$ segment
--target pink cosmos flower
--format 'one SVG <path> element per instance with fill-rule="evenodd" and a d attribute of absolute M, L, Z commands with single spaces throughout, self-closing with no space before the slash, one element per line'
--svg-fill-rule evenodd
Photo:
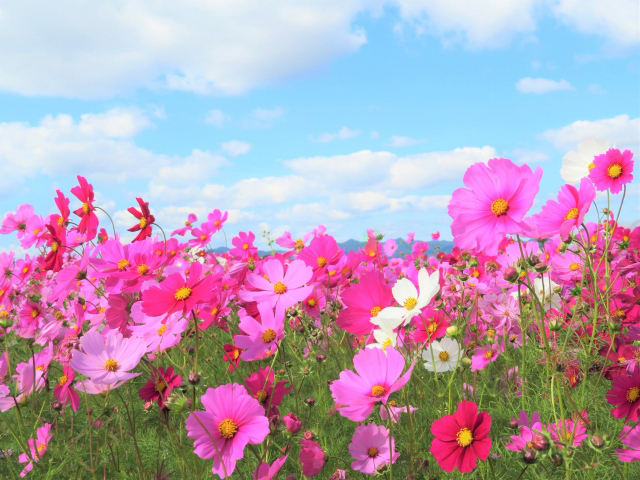
<path fill-rule="evenodd" d="M 393 439 L 391 441 L 391 449 L 390 451 L 389 430 L 383 426 L 377 426 L 373 424 L 368 425 L 361 425 L 357 427 L 352 438 L 352 442 L 349 445 L 349 451 L 354 460 L 351 465 L 352 469 L 359 471 L 364 474 L 373 476 L 377 475 L 379 467 L 395 463 L 396 459 L 400 456 L 400 452 L 395 452 L 395 443 Z"/>
<path fill-rule="evenodd" d="M 172 390 L 180 386 L 182 379 L 179 375 L 175 374 L 173 367 L 170 367 L 165 370 L 162 366 L 156 369 L 152 369 L 150 374 L 151 378 L 139 391 L 139 397 L 144 400 L 150 402 L 157 401 L 159 408 L 164 408 L 166 400 Z"/>
<path fill-rule="evenodd" d="M 405 243 L 409 244 L 413 242 L 415 235 L 415 233 L 411 232 L 407 234 L 407 239 L 406 237 Z"/>
<path fill-rule="evenodd" d="M 24 235 L 28 220 L 35 215 L 33 206 L 27 204 L 19 206 L 15 214 L 9 212 L 5 216 L 2 222 L 2 226 L 0 229 L 0 234 L 8 234 L 18 230 L 17 236 L 19 240 Z"/>
<path fill-rule="evenodd" d="M 625 462 L 640 462 L 640 424 L 634 427 L 630 426 L 625 426 L 618 436 L 621 441 L 629 449 L 617 449 L 616 452 L 620 461 Z"/>
<path fill-rule="evenodd" d="M 197 217 L 194 213 L 190 213 L 188 217 L 188 219 L 185 223 L 185 227 L 175 230 L 171 233 L 171 236 L 177 235 L 184 236 L 184 234 L 192 229 L 194 223 L 197 222 Z"/>
<path fill-rule="evenodd" d="M 307 233 L 304 237 L 298 238 L 294 241 L 290 232 L 285 232 L 282 236 L 276 239 L 276 244 L 282 247 L 295 249 L 296 252 L 299 253 L 305 248 L 306 243 L 310 237 L 312 233 Z"/>
<path fill-rule="evenodd" d="M 37 429 L 36 435 L 35 439 L 31 438 L 28 440 L 28 444 L 30 451 L 30 457 L 25 453 L 21 454 L 18 459 L 20 463 L 28 463 L 19 475 L 24 478 L 34 467 L 33 462 L 38 462 L 43 457 L 47 450 L 49 443 L 53 436 L 50 432 L 51 424 L 46 423 L 45 425 Z"/>
<path fill-rule="evenodd" d="M 70 364 L 73 369 L 98 383 L 112 384 L 119 380 L 128 380 L 141 374 L 127 372 L 136 367 L 145 351 L 146 346 L 142 340 L 136 337 L 125 338 L 118 332 L 110 332 L 105 339 L 96 331 L 90 331 L 81 337 L 80 344 L 84 352 L 78 350 L 74 351 Z"/>
<path fill-rule="evenodd" d="M 455 190 L 449 205 L 449 214 L 453 219 L 451 228 L 456 244 L 462 249 L 481 251 L 488 255 L 498 255 L 498 246 L 506 234 L 519 233 L 523 229 L 522 220 L 532 205 L 535 197 L 539 190 L 539 184 L 543 172 L 540 167 L 534 172 L 526 165 L 518 167 L 508 159 L 495 158 L 488 161 L 488 166 L 483 163 L 477 163 L 468 168 L 464 176 L 464 184 L 468 187 Z"/>
<path fill-rule="evenodd" d="M 207 216 L 208 223 L 212 224 L 213 228 L 214 228 L 214 232 L 219 232 L 222 228 L 225 221 L 226 223 L 228 216 L 228 212 L 221 213 L 221 210 L 216 209 Z"/>
<path fill-rule="evenodd" d="M 430 450 L 436 459 L 440 467 L 446 472 L 453 472 L 456 468 L 462 473 L 471 473 L 476 467 L 478 458 L 483 461 L 487 461 L 493 441 L 489 438 L 491 426 L 491 418 L 487 412 L 478 412 L 478 407 L 472 402 L 460 402 L 456 412 L 433 422 L 430 432 L 436 437 L 433 441 Z"/>
<path fill-rule="evenodd" d="M 205 412 L 192 412 L 186 420 L 187 436 L 195 440 L 194 445 L 194 453 L 202 459 L 213 459 L 212 472 L 222 478 L 230 478 L 235 469 L 237 460 L 243 458 L 245 448 L 247 444 L 261 444 L 269 433 L 269 422 L 262 407 L 257 400 L 250 396 L 244 387 L 236 383 L 219 386 L 215 389 L 209 388 L 201 398 L 201 402 L 205 409 Z"/>
<path fill-rule="evenodd" d="M 266 357 L 272 353 L 284 336 L 284 310 L 277 309 L 275 313 L 268 303 L 258 303 L 258 310 L 260 314 L 261 324 L 252 317 L 247 315 L 241 317 L 238 327 L 247 335 L 235 335 L 234 340 L 235 346 L 245 350 L 240 356 L 241 360 L 249 361 L 261 358 L 266 353 Z"/>
<path fill-rule="evenodd" d="M 44 259 L 43 267 L 45 271 L 50 270 L 57 272 L 62 268 L 64 247 L 62 238 L 64 238 L 66 232 L 65 232 L 64 228 L 59 228 L 50 224 L 46 225 L 49 232 L 47 245 L 51 249 Z"/>
<path fill-rule="evenodd" d="M 302 260 L 295 260 L 288 265 L 285 274 L 282 262 L 277 259 L 268 259 L 262 265 L 264 276 L 253 273 L 247 275 L 247 282 L 253 286 L 258 291 L 248 292 L 248 296 L 252 296 L 252 301 L 268 303 L 271 308 L 277 308 L 284 311 L 307 298 L 313 289 L 312 285 L 305 286 L 311 279 L 313 272 Z"/>
<path fill-rule="evenodd" d="M 302 424 L 299 420 L 293 413 L 289 413 L 283 417 L 283 421 L 287 430 L 291 434 L 295 434 L 299 432 L 301 428 Z"/>
<path fill-rule="evenodd" d="M 310 440 L 304 439 L 300 441 L 301 449 L 299 455 L 299 459 L 302 464 L 302 471 L 304 476 L 309 478 L 317 476 L 322 471 L 325 461 L 325 454 L 320 445 Z"/>
<path fill-rule="evenodd" d="M 566 446 L 571 442 L 570 446 L 579 447 L 588 436 L 586 426 L 580 422 L 575 422 L 567 419 L 564 423 L 561 418 L 557 423 L 549 424 L 547 428 L 553 441 Z"/>
<path fill-rule="evenodd" d="M 80 404 L 80 397 L 76 391 L 71 389 L 72 382 L 75 378 L 75 373 L 71 367 L 67 365 L 68 366 L 64 366 L 64 374 L 59 379 L 53 391 L 54 397 L 60 401 L 63 406 L 70 403 L 74 412 L 77 412 Z"/>
<path fill-rule="evenodd" d="M 525 425 L 519 427 L 519 435 L 514 435 L 510 436 L 511 442 L 506 444 L 506 449 L 515 452 L 519 452 L 531 447 L 531 443 L 533 439 L 534 434 L 534 430 L 542 430 L 542 424 L 538 423 L 531 427 L 531 428 Z"/>
<path fill-rule="evenodd" d="M 139 220 L 139 223 L 127 230 L 130 232 L 135 232 L 139 231 L 138 235 L 131 241 L 134 242 L 150 237 L 152 233 L 152 225 L 155 221 L 155 217 L 150 212 L 148 202 L 144 202 L 142 198 L 136 198 L 137 201 L 140 207 L 140 212 L 134 206 L 127 209 L 135 218 Z"/>
<path fill-rule="evenodd" d="M 271 466 L 268 463 L 264 462 L 259 465 L 254 472 L 253 477 L 254 480 L 271 480 L 275 478 L 287 459 L 288 455 L 275 460 Z"/>
<path fill-rule="evenodd" d="M 432 239 L 435 241 L 439 240 L 440 236 L 440 232 L 436 232 L 432 234 Z"/>
<path fill-rule="evenodd" d="M 634 177 L 632 175 L 634 163 L 632 159 L 634 154 L 629 150 L 622 152 L 618 149 L 611 148 L 604 154 L 595 156 L 592 164 L 593 168 L 589 165 L 589 178 L 593 183 L 598 191 L 604 191 L 609 189 L 613 194 L 619 193 L 622 189 L 622 185 L 632 182 Z"/>
<path fill-rule="evenodd" d="M 88 183 L 84 177 L 78 175 L 77 178 L 80 185 L 71 189 L 71 192 L 83 203 L 81 207 L 73 212 L 81 218 L 81 219 L 77 229 L 80 234 L 88 233 L 89 237 L 93 238 L 96 235 L 99 221 L 95 213 L 95 207 L 93 206 L 94 194 L 92 185 Z"/>
<path fill-rule="evenodd" d="M 6 376 L 9 371 L 9 361 L 8 352 L 6 349 L 0 357 L 0 382 L 1 384 L 4 380 L 5 375 Z"/>
<path fill-rule="evenodd" d="M 383 246 L 383 250 L 385 254 L 386 255 L 390 257 L 397 251 L 398 246 L 396 240 L 392 238 L 390 238 L 385 242 Z"/>
<path fill-rule="evenodd" d="M 633 422 L 638 420 L 640 415 L 640 369 L 634 369 L 634 373 L 631 375 L 620 374 L 613 379 L 613 384 L 612 389 L 607 392 L 607 401 L 612 405 L 618 406 L 610 412 L 614 418 L 623 418 L 625 422 Z"/>
<path fill-rule="evenodd" d="M 47 231 L 42 217 L 35 215 L 28 219 L 27 222 L 26 228 L 22 237 L 20 240 L 22 248 L 28 249 L 33 246 L 39 247 L 45 243 Z"/>
<path fill-rule="evenodd" d="M 195 308 L 196 304 L 208 301 L 211 295 L 212 287 L 212 280 L 210 276 L 201 278 L 202 265 L 198 262 L 191 264 L 186 280 L 180 272 L 171 274 L 157 287 L 151 287 L 143 292 L 143 310 L 146 315 L 155 316 L 166 315 L 179 310 L 186 316 Z"/>
<path fill-rule="evenodd" d="M 235 248 L 231 249 L 228 253 L 235 258 L 241 260 L 246 260 L 251 257 L 257 254 L 258 249 L 252 245 L 255 239 L 255 235 L 251 232 L 247 233 L 241 231 L 236 238 L 235 236 L 232 240 L 232 244 Z"/>
<path fill-rule="evenodd" d="M 45 376 L 46 370 L 43 365 L 38 365 L 37 359 L 34 366 L 33 359 L 28 362 L 19 363 L 16 367 L 16 374 L 12 377 L 16 379 L 16 397 L 8 396 L 0 397 L 0 411 L 4 412 L 15 406 L 17 402 L 20 404 L 32 394 L 41 390 L 45 384 Z"/>
<path fill-rule="evenodd" d="M 211 240 L 212 235 L 219 230 L 210 222 L 206 222 L 201 224 L 200 228 L 195 228 L 191 229 L 191 233 L 194 237 L 188 242 L 191 247 L 205 247 Z"/>
<path fill-rule="evenodd" d="M 596 195 L 595 190 L 591 181 L 585 177 L 581 181 L 579 190 L 572 185 L 564 185 L 561 189 L 558 195 L 557 201 L 550 200 L 542 207 L 542 211 L 533 217 L 537 229 L 547 237 L 554 235 L 558 233 L 565 239 L 569 236 L 569 234 L 574 227 L 578 227 L 583 221 Z"/>
<path fill-rule="evenodd" d="M 336 404 L 342 405 L 339 411 L 341 415 L 355 422 L 362 422 L 368 417 L 375 405 L 379 403 L 386 404 L 390 394 L 401 389 L 408 382 L 414 366 L 413 362 L 406 373 L 401 376 L 405 363 L 404 357 L 391 346 L 384 351 L 378 348 L 373 348 L 362 350 L 355 355 L 353 361 L 357 374 L 349 370 L 341 371 L 339 378 L 330 385 L 332 396 Z"/>
<path fill-rule="evenodd" d="M 471 371 L 476 372 L 484 369 L 491 363 L 495 362 L 498 357 L 504 350 L 504 340 L 501 344 L 496 341 L 494 343 L 476 348 L 474 355 L 472 357 Z"/>
<path fill-rule="evenodd" d="M 401 414 L 406 413 L 411 413 L 411 414 L 419 408 L 411 406 L 398 407 L 395 401 L 392 400 L 388 403 L 388 407 L 391 414 L 391 422 L 396 423 L 400 420 Z M 385 421 L 389 418 L 389 414 L 383 404 L 380 408 L 380 414 L 381 420 Z"/>
<path fill-rule="evenodd" d="M 84 381 L 79 381 L 74 384 L 73 388 L 79 392 L 86 394 L 96 395 L 105 393 L 108 391 L 112 391 L 124 384 L 127 380 L 120 381 L 110 384 L 96 383 L 90 380 L 82 380 Z"/>
<path fill-rule="evenodd" d="M 342 292 L 342 300 L 346 308 L 340 311 L 337 318 L 337 325 L 344 330 L 359 337 L 366 335 L 376 327 L 371 323 L 370 319 L 377 316 L 381 311 L 392 303 L 393 299 L 392 288 L 387 284 L 382 272 L 376 270 L 362 276 L 358 284 L 350 285 Z"/>
<path fill-rule="evenodd" d="M 343 250 L 339 248 L 335 239 L 329 235 L 314 236 L 314 238 L 307 247 L 306 247 L 298 254 L 298 258 L 315 271 L 319 271 L 324 272 L 325 267 L 336 264 Z"/>

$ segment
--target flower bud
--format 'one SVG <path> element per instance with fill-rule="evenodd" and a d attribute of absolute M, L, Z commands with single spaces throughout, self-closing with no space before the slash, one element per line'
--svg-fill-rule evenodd
<path fill-rule="evenodd" d="M 591 444 L 595 447 L 599 449 L 603 447 L 605 445 L 605 441 L 603 437 L 598 435 L 595 435 L 591 437 Z"/>
<path fill-rule="evenodd" d="M 59 401 L 53 401 L 51 405 L 52 409 L 56 411 L 60 411 L 61 410 L 63 406 L 61 402 Z"/>
<path fill-rule="evenodd" d="M 512 267 L 507 267 L 504 271 L 503 275 L 505 280 L 511 283 L 513 283 L 517 281 L 519 277 L 519 275 L 516 269 Z"/>
<path fill-rule="evenodd" d="M 300 431 L 302 423 L 299 420 L 293 413 L 290 413 L 283 417 L 283 421 L 287 430 L 291 434 L 296 434 Z"/>
<path fill-rule="evenodd" d="M 509 427 L 513 429 L 517 429 L 518 427 L 518 421 L 515 419 L 511 419 L 511 421 L 509 423 Z"/>
<path fill-rule="evenodd" d="M 306 404 L 310 406 L 310 407 L 314 406 L 315 402 L 315 399 L 312 397 L 310 397 L 305 400 Z"/>
<path fill-rule="evenodd" d="M 550 459 L 551 463 L 555 466 L 561 466 L 563 463 L 563 458 L 561 454 L 557 453 L 553 453 L 552 455 L 551 453 Z"/>
<path fill-rule="evenodd" d="M 303 438 L 306 440 L 313 440 L 314 436 L 313 432 L 310 430 L 306 430 L 303 435 Z"/>
<path fill-rule="evenodd" d="M 316 360 L 318 363 L 322 363 L 325 359 L 325 356 L 322 354 L 317 354 L 316 356 Z"/>
<path fill-rule="evenodd" d="M 464 274 L 460 274 L 459 277 L 458 277 L 460 281 L 465 282 L 469 279 L 468 275 Z"/>
<path fill-rule="evenodd" d="M 190 373 L 189 373 L 187 378 L 189 383 L 193 385 L 198 385 L 200 382 L 200 375 L 196 372 L 192 372 Z"/>
<path fill-rule="evenodd" d="M 536 462 L 536 451 L 530 448 L 526 448 L 523 452 L 523 458 L 524 462 L 528 464 L 532 464 Z"/>
<path fill-rule="evenodd" d="M 467 357 L 463 357 L 460 361 L 461 365 L 465 368 L 470 368 L 472 363 L 472 361 L 471 359 Z"/>
<path fill-rule="evenodd" d="M 447 336 L 452 337 L 454 337 L 458 335 L 458 328 L 454 325 L 450 325 L 452 326 L 447 327 L 446 332 Z"/>
<path fill-rule="evenodd" d="M 534 270 L 538 273 L 544 273 L 548 271 L 549 269 L 550 268 L 546 265 L 542 263 L 539 263 L 534 266 Z"/>
<path fill-rule="evenodd" d="M 532 439 L 531 441 L 532 447 L 536 450 L 541 451 L 545 451 L 549 446 L 549 442 L 548 440 L 543 434 L 539 433 L 533 433 Z"/>
<path fill-rule="evenodd" d="M 558 332 L 562 330 L 562 324 L 556 320 L 553 320 L 549 322 L 549 329 L 554 332 Z"/>

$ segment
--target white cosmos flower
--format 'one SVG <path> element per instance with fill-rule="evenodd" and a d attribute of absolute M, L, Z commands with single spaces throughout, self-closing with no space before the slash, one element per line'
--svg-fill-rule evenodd
<path fill-rule="evenodd" d="M 547 277 L 542 280 L 538 277 L 534 277 L 532 287 L 543 306 L 545 311 L 553 308 L 557 310 L 561 310 L 561 297 L 555 291 L 558 285 Z M 523 286 L 521 288 L 521 294 L 531 294 L 527 287 Z M 510 294 L 517 300 L 518 298 L 518 293 L 517 290 Z"/>
<path fill-rule="evenodd" d="M 405 278 L 398 280 L 392 289 L 393 296 L 396 301 L 402 307 L 388 307 L 379 312 L 377 316 L 370 319 L 373 324 L 393 330 L 399 326 L 403 325 L 409 321 L 415 316 L 419 315 L 424 308 L 438 292 L 440 288 L 439 281 L 439 270 L 429 275 L 426 269 L 422 268 L 418 274 L 419 293 L 415 286 L 409 279 Z"/>
<path fill-rule="evenodd" d="M 397 334 L 393 332 L 393 330 L 385 326 L 380 328 L 373 331 L 373 335 L 377 343 L 374 343 L 367 345 L 367 348 L 379 348 L 386 351 L 387 347 L 391 347 L 395 348 L 397 343 Z"/>
<path fill-rule="evenodd" d="M 435 372 L 444 372 L 454 370 L 460 358 L 460 347 L 457 341 L 446 337 L 439 341 L 433 341 L 428 348 L 423 351 L 422 356 L 425 361 L 424 365 L 426 370 L 434 371 L 434 364 L 435 366 Z M 435 359 L 435 364 L 433 363 Z"/>
<path fill-rule="evenodd" d="M 562 166 L 560 173 L 564 181 L 570 184 L 579 184 L 582 178 L 588 176 L 592 164 L 595 156 L 606 153 L 609 148 L 609 143 L 605 140 L 593 137 L 589 137 L 581 141 L 578 146 L 578 151 L 573 151 L 569 152 L 563 157 Z"/>

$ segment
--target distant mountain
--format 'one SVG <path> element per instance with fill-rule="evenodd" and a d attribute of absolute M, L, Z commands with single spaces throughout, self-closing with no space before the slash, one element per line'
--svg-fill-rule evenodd
<path fill-rule="evenodd" d="M 450 253 L 454 246 L 454 243 L 450 241 L 428 241 L 429 253 L 434 254 L 437 246 L 439 248 L 438 252 Z M 343 249 L 344 249 L 347 254 L 353 251 L 357 251 L 365 246 L 366 242 L 359 241 L 352 239 L 342 242 L 338 242 L 338 246 Z M 411 246 L 407 245 L 402 238 L 396 238 L 398 248 L 393 257 L 401 257 L 404 255 L 411 253 Z M 220 254 L 227 251 L 227 247 L 220 247 L 213 249 L 213 252 Z M 262 257 L 273 254 L 271 251 L 258 250 L 258 254 Z M 283 253 L 283 250 L 276 250 L 276 253 Z M 414 243 L 419 242 L 417 239 Z M 383 240 L 382 243 L 387 240 Z"/>

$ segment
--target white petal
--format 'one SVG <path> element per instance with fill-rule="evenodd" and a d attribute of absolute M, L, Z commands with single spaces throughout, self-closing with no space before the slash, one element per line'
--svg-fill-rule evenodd
<path fill-rule="evenodd" d="M 400 305 L 404 305 L 404 304 L 408 298 L 418 298 L 418 292 L 414 284 L 407 278 L 403 278 L 398 280 L 392 289 L 392 293 L 395 299 Z"/>

